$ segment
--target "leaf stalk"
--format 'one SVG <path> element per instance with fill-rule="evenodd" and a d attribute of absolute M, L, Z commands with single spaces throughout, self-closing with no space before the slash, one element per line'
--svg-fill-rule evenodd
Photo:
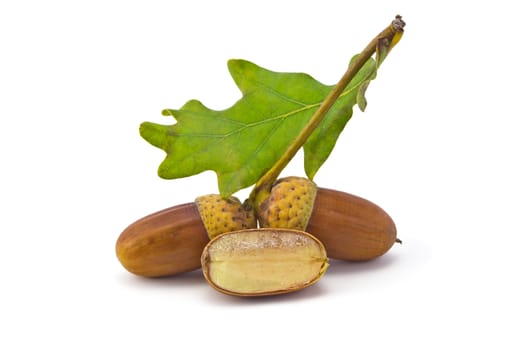
<path fill-rule="evenodd" d="M 367 61 L 371 58 L 374 53 L 378 52 L 378 46 L 387 43 L 388 51 L 390 51 L 400 39 L 402 34 L 405 23 L 398 14 L 391 24 L 376 36 L 351 63 L 343 76 L 327 96 L 302 130 L 274 165 L 257 181 L 248 200 L 256 206 L 268 196 L 272 185 L 277 179 L 280 174 L 299 150 L 300 150 L 309 137 L 314 131 L 347 86 Z M 384 59 L 386 55 L 381 58 Z"/>

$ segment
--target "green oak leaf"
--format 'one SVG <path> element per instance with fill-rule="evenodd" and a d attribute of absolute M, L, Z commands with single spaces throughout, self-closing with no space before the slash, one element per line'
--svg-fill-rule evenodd
<path fill-rule="evenodd" d="M 302 129 L 333 87 L 321 83 L 305 73 L 285 73 L 270 71 L 245 60 L 229 60 L 228 67 L 231 75 L 242 94 L 242 98 L 229 108 L 220 111 L 207 108 L 200 101 L 191 100 L 179 109 L 167 109 L 161 112 L 166 116 L 172 116 L 177 122 L 171 126 L 148 122 L 141 123 L 140 135 L 152 145 L 165 151 L 167 155 L 157 170 L 160 178 L 173 179 L 191 176 L 209 170 L 217 172 L 219 191 L 224 198 L 257 182 L 266 171 L 271 168 Z M 306 175 L 312 179 L 317 171 L 330 155 L 339 135 L 352 115 L 353 106 L 357 104 L 363 110 L 366 105 L 364 94 L 370 81 L 375 78 L 377 66 L 373 59 L 369 59 L 349 84 L 325 117 L 304 145 L 304 164 Z"/>

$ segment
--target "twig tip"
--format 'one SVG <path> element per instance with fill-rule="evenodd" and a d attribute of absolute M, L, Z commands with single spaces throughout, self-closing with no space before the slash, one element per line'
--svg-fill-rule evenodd
<path fill-rule="evenodd" d="M 400 31 L 402 32 L 404 27 L 406 23 L 402 20 L 402 16 L 400 15 L 396 15 L 395 19 L 393 20 L 392 25 L 396 31 Z"/>

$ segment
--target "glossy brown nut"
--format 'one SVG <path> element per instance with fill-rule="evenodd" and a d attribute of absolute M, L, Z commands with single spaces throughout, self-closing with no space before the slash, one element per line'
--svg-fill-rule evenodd
<path fill-rule="evenodd" d="M 116 246 L 117 257 L 123 266 L 130 272 L 141 276 L 154 277 L 167 276 L 189 271 L 200 268 L 200 259 L 202 251 L 209 240 L 206 230 L 202 222 L 195 203 L 188 203 L 165 209 L 142 218 L 131 224 L 122 232 L 117 241 Z"/>
<path fill-rule="evenodd" d="M 381 208 L 375 204 L 363 198 L 343 192 L 330 189 L 319 188 L 317 194 L 312 215 L 306 230 L 323 242 L 330 258 L 354 261 L 362 261 L 376 258 L 386 253 L 396 241 L 397 232 L 395 224 L 391 217 Z"/>

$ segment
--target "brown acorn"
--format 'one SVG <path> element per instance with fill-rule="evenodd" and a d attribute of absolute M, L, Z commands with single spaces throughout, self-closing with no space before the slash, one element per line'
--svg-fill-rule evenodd
<path fill-rule="evenodd" d="M 396 243 L 402 243 L 397 237 L 396 225 L 389 214 L 376 204 L 366 199 L 345 192 L 329 189 L 319 188 L 313 210 L 306 231 L 315 236 L 323 242 L 330 258 L 352 261 L 364 261 L 373 259 L 383 255 Z"/>
<path fill-rule="evenodd" d="M 210 240 L 200 217 L 197 207 L 194 203 L 187 203 L 165 209 L 142 218 L 129 225 L 119 236 L 116 243 L 116 254 L 121 264 L 130 272 L 137 275 L 148 277 L 168 276 L 194 270 L 200 267 L 200 257 L 203 249 Z"/>

